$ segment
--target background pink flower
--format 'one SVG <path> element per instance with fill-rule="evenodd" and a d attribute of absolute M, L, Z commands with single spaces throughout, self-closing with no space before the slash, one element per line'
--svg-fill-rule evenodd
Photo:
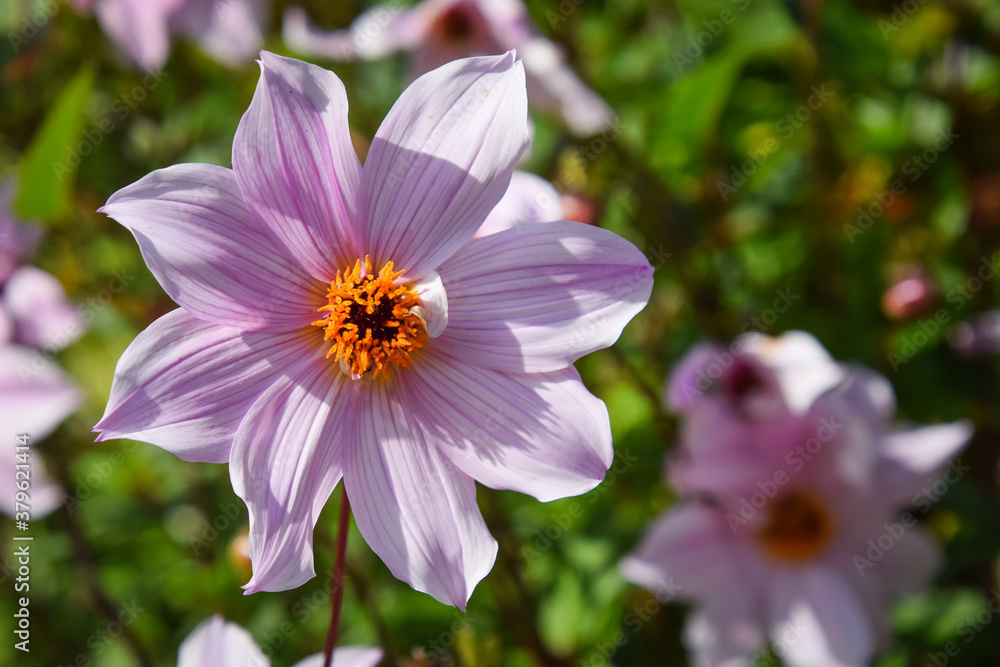
<path fill-rule="evenodd" d="M 71 0 L 80 11 L 93 11 L 105 32 L 122 52 L 139 68 L 158 70 L 164 66 L 169 55 L 171 38 L 178 34 L 193 37 L 205 51 L 218 62 L 231 67 L 245 66 L 263 44 L 262 27 L 266 19 L 266 5 L 264 0 Z"/>
<path fill-rule="evenodd" d="M 317 29 L 300 7 L 288 7 L 283 20 L 283 35 L 287 44 L 300 53 L 340 60 L 380 58 L 399 50 L 411 53 L 413 73 L 418 75 L 455 59 L 476 55 L 493 55 L 515 50 L 524 63 L 529 101 L 534 107 L 559 115 L 574 134 L 585 136 L 605 130 L 611 122 L 612 112 L 604 100 L 586 86 L 567 64 L 563 54 L 556 45 L 539 34 L 521 0 L 425 0 L 412 8 L 402 8 L 394 4 L 375 7 L 361 14 L 349 28 L 331 33 Z"/>
<path fill-rule="evenodd" d="M 866 369 L 842 367 L 843 379 L 815 397 L 804 410 L 780 409 L 748 419 L 740 401 L 748 400 L 746 392 L 713 396 L 685 409 L 679 453 L 670 467 L 670 481 L 688 495 L 688 500 L 656 520 L 637 549 L 620 564 L 627 579 L 653 589 L 672 583 L 681 588 L 681 597 L 697 604 L 687 626 L 686 641 L 701 665 L 741 664 L 769 641 L 791 667 L 865 666 L 887 638 L 882 612 L 887 603 L 928 583 L 940 560 L 936 544 L 917 525 L 913 513 L 899 514 L 900 509 L 918 503 L 921 491 L 972 436 L 968 423 L 898 428 L 891 423 L 896 408 L 888 381 Z M 745 362 L 758 377 L 749 386 L 762 393 L 789 386 L 789 366 L 782 363 L 790 339 L 786 336 L 772 343 L 758 338 L 746 345 L 718 380 L 722 383 Z M 825 357 L 813 349 L 812 362 L 801 365 L 792 384 L 816 389 L 834 375 Z M 689 367 L 674 380 L 682 383 L 701 372 L 689 366 L 716 362 L 699 347 L 680 365 Z M 803 351 L 805 340 L 797 333 L 798 347 Z"/>
<path fill-rule="evenodd" d="M 15 437 L 26 434 L 32 446 L 38 443 L 79 406 L 82 397 L 73 383 L 51 359 L 51 355 L 77 339 L 84 332 L 84 322 L 77 309 L 67 300 L 61 284 L 54 276 L 27 264 L 41 235 L 40 229 L 17 219 L 12 211 L 17 187 L 15 181 L 9 180 L 0 185 L 0 437 L 6 445 L 0 454 L 0 496 L 0 511 L 14 517 L 17 465 L 26 463 L 16 458 Z M 50 513 L 62 503 L 63 491 L 48 475 L 40 452 L 31 451 L 29 455 L 30 517 L 39 519 Z"/>

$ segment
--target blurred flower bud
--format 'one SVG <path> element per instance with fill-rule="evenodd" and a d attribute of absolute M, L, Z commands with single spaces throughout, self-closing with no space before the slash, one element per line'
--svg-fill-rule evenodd
<path fill-rule="evenodd" d="M 252 575 L 252 567 L 250 554 L 249 535 L 249 529 L 247 526 L 237 533 L 230 542 L 227 548 L 227 558 L 230 565 L 240 581 L 249 581 Z"/>
<path fill-rule="evenodd" d="M 589 224 L 594 224 L 594 206 L 592 200 L 582 195 L 568 194 L 562 194 L 560 198 L 564 213 L 564 219 Z"/>
<path fill-rule="evenodd" d="M 925 311 L 937 299 L 937 291 L 933 283 L 927 278 L 920 275 L 905 278 L 897 281 L 887 289 L 882 298 L 882 308 L 885 315 L 892 320 L 901 320 L 910 318 Z"/>

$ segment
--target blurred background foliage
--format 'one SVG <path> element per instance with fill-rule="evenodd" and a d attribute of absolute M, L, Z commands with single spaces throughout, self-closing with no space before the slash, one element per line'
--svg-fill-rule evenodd
<path fill-rule="evenodd" d="M 661 407 L 660 393 L 673 361 L 704 337 L 728 341 L 744 331 L 810 330 L 840 359 L 862 363 L 888 375 L 898 394 L 901 418 L 929 422 L 971 417 L 978 430 L 963 460 L 973 470 L 921 516 L 945 546 L 949 559 L 931 591 L 900 603 L 892 617 L 896 633 L 879 666 L 922 666 L 951 640 L 963 646 L 951 666 L 995 664 L 1000 648 L 996 622 L 964 643 L 988 599 L 995 596 L 1000 533 L 996 439 L 1000 422 L 997 358 L 965 358 L 947 344 L 948 330 L 972 314 L 1000 306 L 997 280 L 958 292 L 997 251 L 1000 226 L 1000 3 L 996 0 L 561 0 L 528 0 L 539 29 L 564 46 L 575 68 L 619 114 L 614 128 L 591 139 L 573 139 L 553 118 L 537 115 L 529 168 L 590 203 L 596 222 L 633 240 L 656 265 L 654 297 L 614 347 L 579 362 L 585 381 L 609 406 L 618 455 L 605 483 L 583 497 L 543 504 L 525 496 L 480 488 L 479 501 L 502 551 L 464 614 L 396 581 L 352 527 L 342 642 L 384 645 L 393 661 L 409 665 L 686 665 L 680 634 L 685 612 L 625 583 L 615 567 L 651 518 L 675 500 L 661 482 L 662 462 L 673 445 L 675 422 Z M 94 443 L 90 429 L 103 412 L 117 358 L 140 330 L 174 306 L 146 269 L 132 237 L 97 211 L 111 193 L 153 170 L 183 161 L 229 165 L 232 138 L 257 82 L 258 68 L 224 69 L 182 39 L 156 81 L 125 64 L 93 20 L 54 0 L 1 0 L 0 10 L 0 175 L 21 177 L 18 212 L 46 229 L 35 263 L 58 276 L 89 322 L 87 335 L 57 358 L 87 393 L 84 407 L 38 448 L 71 497 L 68 507 L 33 525 L 32 652 L 27 658 L 0 641 L 0 663 L 93 667 L 174 665 L 178 643 L 201 621 L 217 611 L 248 629 L 280 667 L 321 649 L 328 618 L 338 492 L 323 513 L 316 532 L 316 578 L 297 590 L 244 597 L 239 586 L 250 576 L 240 541 L 248 519 L 222 465 L 185 463 L 153 446 L 125 441 Z M 350 120 L 361 150 L 408 81 L 404 56 L 377 61 L 326 65 L 344 80 L 351 101 Z M 303 1 L 316 21 L 330 28 L 347 26 L 367 3 Z M 885 294 L 896 282 L 915 275 L 928 286 L 928 297 L 899 311 Z M 11 618 L 11 549 L 4 546 L 0 615 Z M 272 2 L 266 48 L 285 54 L 278 24 L 285 1 Z M 120 637 L 108 636 L 123 604 L 138 612 Z M 40 10 L 52 16 L 34 31 L 24 22 Z M 9 546 L 13 522 L 3 521 L 0 539 Z M 773 304 L 783 297 L 790 305 L 779 315 Z M 91 149 L 73 159 L 81 140 Z"/>

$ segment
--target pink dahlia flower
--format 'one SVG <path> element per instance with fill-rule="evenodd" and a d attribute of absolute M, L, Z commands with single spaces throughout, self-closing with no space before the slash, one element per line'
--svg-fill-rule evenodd
<path fill-rule="evenodd" d="M 419 75 L 455 59 L 476 55 L 494 55 L 515 49 L 523 60 L 529 100 L 533 106 L 560 116 L 572 132 L 584 137 L 608 128 L 613 115 L 606 102 L 584 84 L 568 65 L 563 54 L 557 46 L 538 32 L 521 0 L 425 0 L 412 8 L 404 8 L 395 3 L 375 7 L 361 14 L 348 29 L 326 33 L 312 25 L 303 9 L 294 6 L 287 9 L 283 21 L 283 33 L 286 43 L 297 52 L 336 60 L 377 59 L 398 51 L 411 52 L 413 74 Z"/>
<path fill-rule="evenodd" d="M 627 322 L 646 304 L 652 287 L 652 268 L 639 250 L 611 232 L 567 221 L 525 226 L 471 239 L 503 195 L 528 137 L 524 74 L 513 54 L 457 60 L 419 78 L 404 92 L 379 128 L 363 168 L 351 146 L 345 89 L 336 75 L 315 66 L 263 52 L 257 92 L 235 135 L 232 170 L 203 164 L 179 165 L 158 171 L 114 194 L 102 210 L 132 231 L 152 272 L 180 308 L 162 317 L 136 338 L 119 362 L 100 437 L 144 439 L 191 461 L 229 462 L 233 486 L 250 510 L 251 591 L 292 589 L 313 576 L 312 531 L 322 507 L 342 476 L 360 532 L 397 578 L 448 603 L 464 607 L 476 583 L 491 569 L 497 548 L 476 505 L 475 479 L 492 488 L 520 490 L 544 501 L 589 491 L 602 480 L 613 455 L 606 407 L 586 390 L 572 364 L 578 357 L 613 343 Z"/>
<path fill-rule="evenodd" d="M 180 646 L 177 667 L 270 667 L 270 662 L 245 629 L 234 623 L 228 622 L 220 615 L 215 615 L 196 627 Z M 383 652 L 377 648 L 346 646 L 334 650 L 332 667 L 374 667 L 382 660 Z M 323 667 L 323 654 L 316 654 L 298 662 L 292 667 Z"/>
<path fill-rule="evenodd" d="M 798 411 L 783 403 L 767 415 L 748 419 L 741 405 L 750 393 L 767 393 L 794 375 L 809 392 L 827 381 L 804 382 L 807 374 L 829 375 L 829 357 L 816 342 L 812 357 L 801 355 L 799 372 L 784 364 L 769 366 L 768 348 L 781 359 L 788 335 L 771 343 L 750 342 L 719 379 L 719 394 L 684 413 L 680 452 L 670 469 L 670 478 L 689 498 L 656 520 L 637 549 L 622 562 L 622 571 L 630 581 L 655 589 L 671 584 L 696 608 L 686 627 L 686 641 L 698 665 L 738 665 L 770 644 L 790 667 L 856 667 L 867 665 L 887 635 L 882 611 L 891 600 L 925 585 L 940 562 L 937 545 L 916 523 L 915 512 L 899 513 L 906 506 L 930 507 L 923 490 L 972 435 L 967 423 L 901 428 L 892 425 L 895 406 L 889 381 L 867 370 L 843 366 L 844 378 Z M 945 477 L 954 483 L 966 469 L 954 462 Z M 681 366 L 705 358 L 703 348 L 690 354 Z M 740 363 L 754 372 L 753 381 L 740 379 Z M 801 351 L 806 334 L 796 333 Z M 727 382 L 743 391 L 726 390 Z"/>
<path fill-rule="evenodd" d="M 160 70 L 169 57 L 171 37 L 177 33 L 193 37 L 209 55 L 222 64 L 232 67 L 244 66 L 263 44 L 262 29 L 266 19 L 266 6 L 264 0 L 71 0 L 79 11 L 94 11 L 102 28 L 122 53 L 140 68 L 147 70 Z"/>

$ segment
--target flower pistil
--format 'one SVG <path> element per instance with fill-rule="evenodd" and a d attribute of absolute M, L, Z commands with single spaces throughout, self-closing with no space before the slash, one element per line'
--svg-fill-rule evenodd
<path fill-rule="evenodd" d="M 339 362 L 342 371 L 356 379 L 368 374 L 386 376 L 390 367 L 396 364 L 409 369 L 412 351 L 423 346 L 428 337 L 425 324 L 420 315 L 420 298 L 411 286 L 395 284 L 404 271 L 396 271 L 392 262 L 387 262 L 377 274 L 373 274 L 370 261 L 367 256 L 363 263 L 360 259 L 336 275 L 327 292 L 328 303 L 320 308 L 327 315 L 311 324 L 324 329 L 324 340 L 333 343 L 325 356 Z"/>

